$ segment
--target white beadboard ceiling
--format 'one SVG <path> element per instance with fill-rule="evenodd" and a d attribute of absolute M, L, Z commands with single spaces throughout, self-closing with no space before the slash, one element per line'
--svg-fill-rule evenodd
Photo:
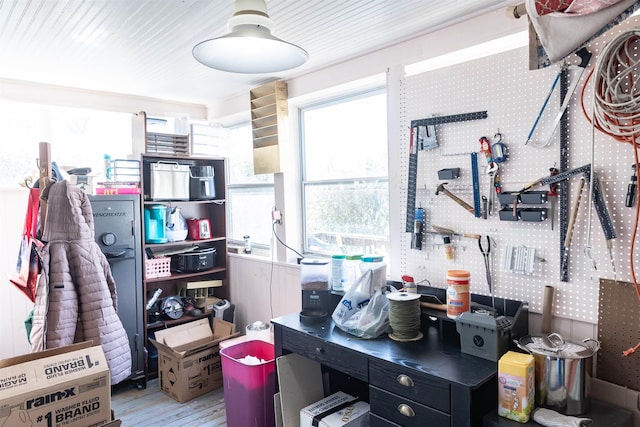
<path fill-rule="evenodd" d="M 220 36 L 228 32 L 226 24 L 233 11 L 233 0 L 0 0 L 0 78 L 92 90 L 134 95 L 197 104 L 206 104 L 225 99 L 273 78 L 287 79 L 368 53 L 424 34 L 471 17 L 517 3 L 497 0 L 266 0 L 268 11 L 274 23 L 273 34 L 308 51 L 310 58 L 306 64 L 296 69 L 274 75 L 240 75 L 212 70 L 197 62 L 191 55 L 192 46 L 203 40 Z"/>

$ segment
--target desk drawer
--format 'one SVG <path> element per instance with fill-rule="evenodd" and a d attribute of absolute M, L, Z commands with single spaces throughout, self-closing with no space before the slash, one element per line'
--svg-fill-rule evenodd
<path fill-rule="evenodd" d="M 372 359 L 369 364 L 369 368 L 370 384 L 397 394 L 401 396 L 437 409 L 446 413 L 450 413 L 450 386 L 448 382 L 434 378 L 426 374 L 422 374 L 415 370 L 409 369 L 401 365 Z"/>
<path fill-rule="evenodd" d="M 372 413 L 370 413 L 370 427 L 403 427 L 393 422 L 387 420 L 379 416 Z"/>
<path fill-rule="evenodd" d="M 368 382 L 368 361 L 366 355 L 351 350 L 344 347 L 335 345 L 316 337 L 293 331 L 287 328 L 283 328 L 283 348 L 289 351 L 294 352 L 351 376 L 357 379 Z"/>
<path fill-rule="evenodd" d="M 450 426 L 451 422 L 449 415 L 442 412 L 416 402 L 386 391 L 374 386 L 370 386 L 369 391 L 370 406 L 372 413 L 379 417 L 397 424 L 408 427 L 419 426 L 441 427 Z M 381 423 L 378 425 L 385 425 Z"/>

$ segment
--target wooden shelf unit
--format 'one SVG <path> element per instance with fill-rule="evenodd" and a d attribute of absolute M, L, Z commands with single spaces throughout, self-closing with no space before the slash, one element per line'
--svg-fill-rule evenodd
<path fill-rule="evenodd" d="M 162 289 L 161 298 L 178 295 L 178 285 L 189 281 L 222 280 L 223 286 L 215 288 L 215 297 L 222 299 L 228 298 L 227 274 L 226 200 L 226 159 L 221 157 L 202 157 L 152 153 L 141 154 L 142 219 L 144 216 L 144 208 L 158 204 L 167 206 L 167 211 L 173 207 L 179 207 L 182 215 L 185 219 L 196 218 L 206 218 L 210 222 L 211 238 L 195 240 L 189 238 L 183 241 L 160 243 L 148 243 L 145 238 L 147 234 L 144 218 L 142 222 L 142 241 L 143 254 L 147 257 L 151 254 L 170 256 L 170 253 L 195 246 L 199 248 L 216 248 L 215 266 L 210 269 L 185 273 L 172 271 L 169 276 L 148 278 L 143 274 L 144 303 L 146 308 L 147 302 L 158 288 Z M 181 165 L 198 166 L 212 166 L 214 170 L 214 178 L 215 198 L 204 200 L 152 200 L 151 195 L 151 165 L 158 162 L 176 162 Z M 211 312 L 205 312 L 197 316 L 190 316 L 185 313 L 178 319 L 161 318 L 161 322 L 148 325 L 145 315 L 145 334 L 147 338 L 155 330 L 174 326 L 211 316 Z M 148 378 L 153 378 L 156 373 L 150 368 L 147 373 Z"/>

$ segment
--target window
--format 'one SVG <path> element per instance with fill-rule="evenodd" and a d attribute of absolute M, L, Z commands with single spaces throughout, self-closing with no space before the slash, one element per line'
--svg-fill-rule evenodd
<path fill-rule="evenodd" d="M 304 251 L 326 254 L 347 253 L 376 254 L 389 256 L 389 222 L 387 120 L 386 93 L 381 90 L 377 90 L 300 109 L 300 121 L 302 148 L 303 226 Z"/>
<path fill-rule="evenodd" d="M 252 245 L 269 246 L 272 232 L 271 212 L 275 203 L 274 194 L 273 174 L 267 174 L 253 175 L 253 147 L 251 125 L 247 124 L 230 129 L 229 141 L 229 180 L 227 190 L 227 194 L 229 210 L 228 221 L 228 232 L 229 240 L 238 243 L 242 242 L 245 235 L 249 235 Z"/>
<path fill-rule="evenodd" d="M 0 176 L 0 187 L 15 187 L 29 175 L 37 179 L 39 175 L 37 161 L 39 154 L 39 142 L 43 141 L 51 143 L 51 158 L 61 167 L 91 167 L 93 175 L 101 173 L 104 168 L 104 154 L 110 155 L 112 159 L 126 159 L 132 150 L 131 129 L 131 114 L 72 108 L 39 105 L 4 101 L 0 101 L 0 166 L 4 172 Z"/>

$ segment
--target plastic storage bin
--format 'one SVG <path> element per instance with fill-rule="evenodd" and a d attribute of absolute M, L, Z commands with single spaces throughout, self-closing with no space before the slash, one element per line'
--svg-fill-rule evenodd
<path fill-rule="evenodd" d="M 222 367 L 225 407 L 228 427 L 236 427 L 259 426 L 271 427 L 275 426 L 275 418 L 273 397 L 275 393 L 275 372 L 274 349 L 273 344 L 258 340 L 250 340 L 220 350 Z M 255 365 L 245 364 L 240 360 L 247 356 L 253 356 L 265 361 Z"/>

